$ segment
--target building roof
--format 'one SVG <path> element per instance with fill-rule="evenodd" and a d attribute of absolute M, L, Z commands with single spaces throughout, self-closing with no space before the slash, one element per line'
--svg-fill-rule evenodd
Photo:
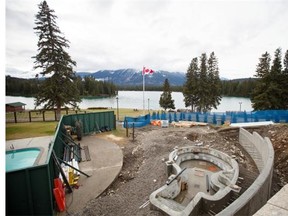
<path fill-rule="evenodd" d="M 17 107 L 22 106 L 20 107 L 27 105 L 25 103 L 19 102 L 15 102 L 13 103 L 7 103 L 6 106 L 9 105 L 7 106 Z"/>

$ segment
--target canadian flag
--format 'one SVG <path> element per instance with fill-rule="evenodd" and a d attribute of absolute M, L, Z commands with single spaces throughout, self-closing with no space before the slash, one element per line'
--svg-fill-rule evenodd
<path fill-rule="evenodd" d="M 151 74 L 155 71 L 154 70 L 143 67 L 142 75 L 143 73 L 143 75 L 147 74 Z"/>

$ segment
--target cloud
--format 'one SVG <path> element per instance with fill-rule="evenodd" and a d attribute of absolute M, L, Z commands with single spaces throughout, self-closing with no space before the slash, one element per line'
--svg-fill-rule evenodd
<path fill-rule="evenodd" d="M 252 77 L 259 57 L 266 51 L 273 53 L 277 47 L 282 47 L 285 51 L 288 46 L 288 28 L 284 28 L 288 19 L 288 1 L 211 1 L 159 0 L 152 1 L 140 0 L 131 1 L 125 0 L 49 0 L 48 4 L 58 17 L 57 23 L 61 31 L 70 42 L 69 54 L 77 63 L 76 71 L 95 71 L 103 69 L 133 68 L 140 69 L 144 64 L 157 70 L 179 71 L 186 72 L 192 58 L 199 56 L 204 52 L 210 54 L 213 50 L 218 58 L 221 76 L 229 78 Z M 37 54 L 37 37 L 33 31 L 35 15 L 38 11 L 39 0 L 8 0 L 6 4 L 6 67 L 27 71 L 33 69 L 33 62 L 30 57 Z"/>

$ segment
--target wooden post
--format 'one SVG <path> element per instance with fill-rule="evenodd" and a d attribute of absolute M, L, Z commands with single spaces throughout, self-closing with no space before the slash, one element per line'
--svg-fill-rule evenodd
<path fill-rule="evenodd" d="M 15 111 L 14 112 L 14 122 L 17 123 L 17 115 Z"/>
<path fill-rule="evenodd" d="M 133 141 L 135 141 L 135 126 L 133 122 L 133 130 L 132 131 Z"/>
<path fill-rule="evenodd" d="M 33 121 L 31 119 L 31 111 L 29 111 L 29 122 Z"/>
<path fill-rule="evenodd" d="M 126 137 L 128 137 L 128 121 L 126 119 L 125 123 L 126 127 Z"/>
<path fill-rule="evenodd" d="M 45 111 L 42 111 L 43 120 L 45 123 Z"/>
<path fill-rule="evenodd" d="M 57 121 L 57 119 L 56 110 L 54 108 L 54 113 L 55 121 Z"/>

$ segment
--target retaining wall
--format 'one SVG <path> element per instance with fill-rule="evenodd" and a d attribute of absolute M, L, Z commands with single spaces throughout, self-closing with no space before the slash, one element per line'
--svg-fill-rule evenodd
<path fill-rule="evenodd" d="M 260 174 L 254 182 L 242 195 L 226 208 L 218 214 L 219 216 L 236 215 L 252 215 L 265 204 L 270 197 L 271 186 L 273 173 L 274 154 L 274 150 L 271 141 L 267 137 L 263 138 L 256 132 L 250 133 L 244 129 L 240 128 L 239 135 L 239 141 L 245 150 L 250 154 L 256 165 L 259 170 Z"/>

